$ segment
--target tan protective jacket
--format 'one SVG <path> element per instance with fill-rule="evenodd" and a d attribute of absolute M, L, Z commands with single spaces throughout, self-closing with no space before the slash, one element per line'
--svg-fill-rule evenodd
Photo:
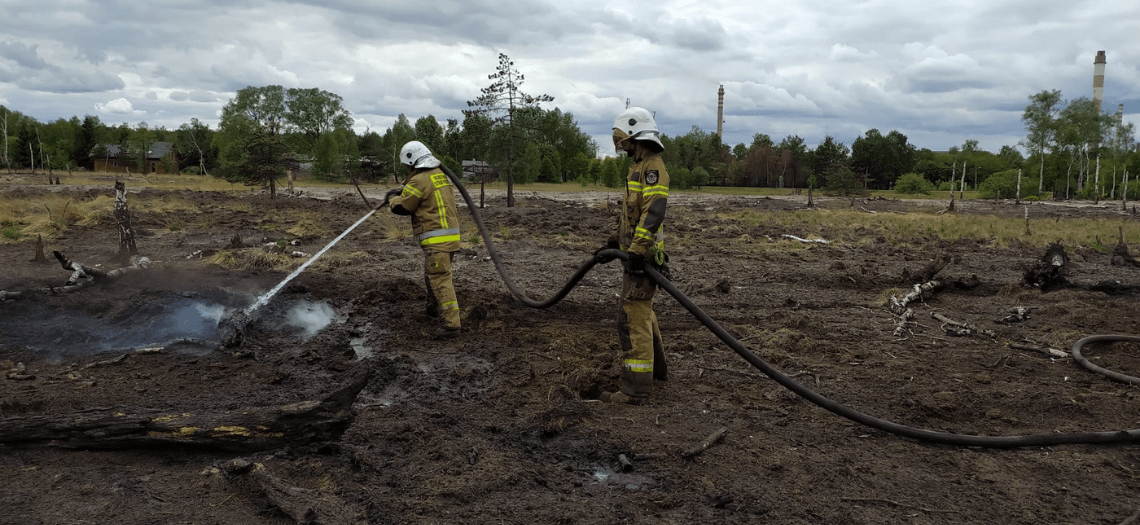
<path fill-rule="evenodd" d="M 652 254 L 651 248 L 663 249 L 663 236 L 662 225 L 665 215 L 668 196 L 669 178 L 665 165 L 659 154 L 652 153 L 647 156 L 634 162 L 631 166 L 626 183 L 626 192 L 619 226 L 618 239 L 623 249 L 649 258 Z"/>
<path fill-rule="evenodd" d="M 389 205 L 392 212 L 402 215 L 410 215 L 414 234 L 421 247 L 441 251 L 452 252 L 460 250 L 460 234 L 456 203 L 452 183 L 438 167 L 412 176 L 404 186 L 400 195 L 391 199 Z"/>

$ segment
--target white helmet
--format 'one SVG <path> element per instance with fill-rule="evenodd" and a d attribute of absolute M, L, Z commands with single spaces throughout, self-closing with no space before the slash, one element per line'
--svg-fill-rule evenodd
<path fill-rule="evenodd" d="M 659 137 L 660 133 L 656 125 L 653 114 L 641 107 L 629 107 L 616 117 L 613 125 L 615 146 L 622 150 L 620 143 L 626 139 L 651 141 L 656 144 L 659 150 L 663 151 L 664 147 Z"/>
<path fill-rule="evenodd" d="M 400 160 L 402 164 L 415 168 L 434 168 L 440 166 L 440 162 L 423 143 L 416 141 L 410 141 L 402 147 L 400 154 Z"/>

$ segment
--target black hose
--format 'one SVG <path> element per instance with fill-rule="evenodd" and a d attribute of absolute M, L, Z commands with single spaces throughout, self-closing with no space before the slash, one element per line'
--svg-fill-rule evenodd
<path fill-rule="evenodd" d="M 1025 435 L 1017 436 L 975 436 L 931 431 L 887 421 L 844 406 L 807 388 L 774 368 L 742 344 L 650 265 L 646 265 L 644 272 L 728 346 L 750 364 L 778 383 L 799 396 L 835 414 L 866 426 L 894 434 L 919 440 L 951 445 L 996 448 L 1008 448 L 1070 444 L 1108 444 L 1140 441 L 1140 430 Z M 461 182 L 450 170 L 442 168 L 462 194 L 469 207 L 496 267 L 513 294 L 529 306 L 545 308 L 561 300 L 598 261 L 594 256 L 581 266 L 571 279 L 554 297 L 543 302 L 533 301 L 519 291 L 503 267 L 478 210 Z M 628 259 L 628 252 L 616 249 L 605 249 L 595 255 L 604 259 Z M 1103 338 L 1125 336 L 1095 336 L 1078 341 L 1078 345 L 1088 342 L 1108 340 Z M 1079 354 L 1079 346 L 1074 345 L 1074 358 Z M 1128 338 L 1138 342 L 1140 338 Z"/>
<path fill-rule="evenodd" d="M 496 269 L 514 297 L 528 306 L 534 308 L 547 308 L 561 301 L 597 263 L 596 259 L 592 258 L 581 265 L 563 287 L 551 297 L 544 301 L 538 301 L 527 296 L 515 283 L 507 271 L 482 219 L 481 214 L 464 186 L 455 174 L 445 166 L 440 167 L 457 187 L 468 207 L 476 223 L 482 238 L 486 244 L 488 252 Z"/>
<path fill-rule="evenodd" d="M 1140 377 L 1131 376 L 1124 374 L 1108 370 L 1090 362 L 1081 354 L 1081 348 L 1085 345 L 1090 343 L 1107 342 L 1140 342 L 1140 337 L 1116 335 L 1097 335 L 1083 338 L 1077 341 L 1073 346 L 1071 350 L 1071 354 L 1074 360 L 1081 366 L 1096 373 L 1101 374 L 1114 380 L 1135 385 L 1140 383 Z"/>

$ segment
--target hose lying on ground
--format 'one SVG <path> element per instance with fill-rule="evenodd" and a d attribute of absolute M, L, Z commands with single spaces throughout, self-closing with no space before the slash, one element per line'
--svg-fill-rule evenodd
<path fill-rule="evenodd" d="M 1083 346 L 1090 343 L 1107 342 L 1140 342 L 1140 337 L 1116 335 L 1097 335 L 1083 338 L 1077 341 L 1073 346 L 1071 352 L 1073 358 L 1079 365 L 1093 372 L 1104 375 L 1114 380 L 1135 385 L 1140 383 L 1140 377 L 1131 376 L 1105 369 L 1090 362 L 1080 353 Z"/>
<path fill-rule="evenodd" d="M 650 265 L 646 265 L 645 273 L 728 346 L 755 368 L 797 395 L 833 413 L 866 426 L 894 434 L 919 440 L 952 445 L 997 448 L 1007 448 L 1069 444 L 1104 444 L 1140 441 L 1140 430 L 1025 435 L 1017 436 L 977 436 L 931 431 L 887 421 L 844 406 L 807 388 L 774 368 L 738 341 Z M 528 298 L 510 278 L 488 233 L 480 213 L 462 183 L 450 169 L 442 168 L 462 194 L 485 242 L 494 265 L 513 295 L 525 304 L 537 308 L 545 308 L 559 302 L 598 261 L 593 257 L 579 268 L 574 275 L 552 298 L 541 302 Z M 1079 354 L 1079 346 L 1088 342 L 1121 340 L 1140 341 L 1140 338 L 1119 339 L 1126 336 L 1094 336 L 1078 341 L 1073 350 L 1075 359 Z M 628 254 L 622 250 L 606 249 L 597 253 L 603 258 L 628 259 Z"/>

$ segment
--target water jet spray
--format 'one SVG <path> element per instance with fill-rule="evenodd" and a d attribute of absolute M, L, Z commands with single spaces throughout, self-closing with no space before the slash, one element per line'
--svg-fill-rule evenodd
<path fill-rule="evenodd" d="M 261 307 L 268 303 L 284 286 L 298 275 L 321 256 L 377 211 L 385 207 L 392 196 L 397 194 L 401 191 L 397 189 L 387 192 L 382 202 L 339 235 L 313 256 L 290 274 L 272 289 L 261 296 L 254 303 L 242 310 L 238 311 L 227 317 L 220 320 L 218 326 L 221 348 L 231 348 L 240 344 L 245 330 L 253 318 L 253 314 Z"/>

